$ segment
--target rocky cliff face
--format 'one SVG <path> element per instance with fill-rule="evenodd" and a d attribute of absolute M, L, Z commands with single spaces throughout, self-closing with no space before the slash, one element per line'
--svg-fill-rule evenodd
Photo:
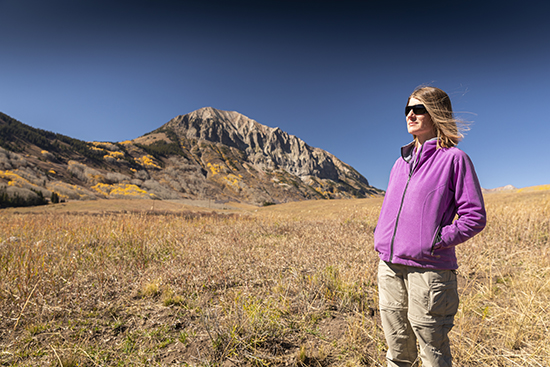
<path fill-rule="evenodd" d="M 206 168 L 214 165 L 220 169 L 222 174 L 236 174 L 242 176 L 238 186 L 242 195 L 251 190 L 255 183 L 263 186 L 262 191 L 270 193 L 268 200 L 287 201 L 284 196 L 289 195 L 294 199 L 364 197 L 381 194 L 381 191 L 370 186 L 366 178 L 331 154 L 319 148 L 310 147 L 304 141 L 277 128 L 270 128 L 236 112 L 222 111 L 207 107 L 173 119 L 158 129 L 135 141 L 151 145 L 158 144 L 163 141 L 167 144 L 178 143 L 187 157 L 194 156 L 194 161 Z M 215 147 L 224 150 L 223 154 L 215 154 Z"/>
<path fill-rule="evenodd" d="M 358 198 L 381 195 L 382 191 L 370 186 L 367 180 L 353 168 L 326 151 L 308 146 L 304 141 L 277 128 L 269 128 L 237 112 L 221 111 L 208 107 L 172 119 L 158 129 L 134 140 L 117 143 L 95 142 L 84 142 L 29 127 L 4 115 L 0 120 L 3 137 L 0 150 L 0 190 L 15 187 L 34 193 L 39 192 L 46 198 L 54 193 L 62 199 L 127 198 L 168 199 L 234 200 L 257 204 L 276 203 L 307 199 Z"/>
<path fill-rule="evenodd" d="M 321 179 L 328 179 L 336 181 L 351 178 L 366 185 L 369 183 L 365 178 L 331 154 L 321 149 L 308 146 L 305 142 L 295 136 L 290 135 L 278 128 L 272 128 L 262 125 L 251 119 L 236 112 L 222 111 L 207 107 L 183 116 L 178 116 L 163 126 L 161 130 L 170 129 L 174 131 L 177 136 L 191 139 L 202 140 L 217 143 L 240 150 L 245 153 L 247 161 L 259 169 L 266 170 L 281 169 L 302 179 L 312 176 Z"/>

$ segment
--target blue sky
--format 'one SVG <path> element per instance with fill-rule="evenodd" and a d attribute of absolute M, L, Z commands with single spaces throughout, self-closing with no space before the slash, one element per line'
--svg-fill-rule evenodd
<path fill-rule="evenodd" d="M 0 111 L 31 126 L 89 141 L 120 141 L 135 138 L 157 128 L 174 117 L 206 106 L 239 112 L 265 125 L 278 127 L 314 146 L 327 150 L 362 173 L 374 187 L 386 189 L 390 168 L 399 155 L 399 147 L 409 142 L 403 110 L 408 96 L 418 85 L 429 84 L 447 91 L 460 118 L 471 121 L 470 130 L 459 147 L 471 156 L 483 187 L 492 188 L 511 184 L 517 187 L 550 184 L 550 157 L 547 139 L 550 135 L 550 22 L 546 19 L 550 9 L 548 1 L 322 1 L 307 0 L 217 1 L 202 0 L 190 1 L 138 0 L 132 1 L 78 0 L 0 0 Z"/>

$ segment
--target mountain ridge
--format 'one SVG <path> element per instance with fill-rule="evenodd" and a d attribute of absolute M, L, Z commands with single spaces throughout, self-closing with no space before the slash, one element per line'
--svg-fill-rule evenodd
<path fill-rule="evenodd" d="M 200 121 L 211 121 L 214 115 L 214 125 L 199 130 L 206 133 L 201 135 L 195 124 L 191 130 L 188 125 L 183 127 L 183 131 L 187 131 L 186 137 L 206 140 L 221 143 L 245 151 L 250 155 L 258 153 L 258 148 L 267 156 L 272 158 L 277 165 L 281 165 L 291 173 L 302 177 L 311 175 L 312 171 L 315 175 L 322 174 L 326 176 L 321 178 L 339 179 L 335 171 L 329 171 L 320 167 L 319 158 L 331 161 L 341 169 L 355 172 L 357 179 L 368 185 L 368 180 L 353 169 L 341 161 L 332 154 L 321 149 L 312 147 L 296 136 L 289 134 L 277 127 L 271 128 L 234 111 L 220 111 L 208 106 L 185 115 L 179 115 L 155 131 L 161 131 L 168 128 L 174 128 L 177 135 L 182 135 L 177 130 L 182 128 L 182 125 Z M 306 162 L 314 165 L 301 169 Z M 256 164 L 261 165 L 266 162 L 256 160 Z M 285 162 L 284 158 L 290 159 L 292 162 Z M 234 129 L 227 130 L 227 124 Z"/>
<path fill-rule="evenodd" d="M 154 199 L 205 199 L 242 201 L 259 205 L 263 203 L 277 203 L 297 200 L 365 197 L 382 195 L 383 191 L 370 186 L 367 179 L 335 156 L 319 148 L 310 147 L 304 141 L 277 128 L 268 127 L 235 111 L 226 111 L 205 107 L 187 114 L 177 116 L 158 128 L 138 138 L 121 142 L 85 142 L 58 134 L 30 127 L 4 114 L 0 114 L 0 128 L 2 135 L 0 142 L 0 189 L 21 194 L 25 191 L 38 191 L 47 197 L 53 193 L 66 200 L 131 197 Z"/>

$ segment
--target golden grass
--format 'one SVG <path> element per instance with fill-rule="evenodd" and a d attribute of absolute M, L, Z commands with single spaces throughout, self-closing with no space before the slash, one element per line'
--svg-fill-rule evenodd
<path fill-rule="evenodd" d="M 115 214 L 119 213 L 166 214 L 179 214 L 191 212 L 210 212 L 214 211 L 222 213 L 234 213 L 251 211 L 258 208 L 255 206 L 232 202 L 218 204 L 214 201 L 202 200 L 204 201 L 182 200 L 150 200 L 128 199 L 97 199 L 99 200 L 75 201 L 70 201 L 63 203 L 42 206 L 9 208 L 3 209 L 0 211 L 6 215 L 15 214 L 71 214 L 75 213 L 86 214 Z"/>
<path fill-rule="evenodd" d="M 518 189 L 517 188 L 517 192 L 522 192 L 541 191 L 545 191 L 550 190 L 550 184 L 545 184 L 547 185 L 542 185 L 526 187 Z"/>
<path fill-rule="evenodd" d="M 114 202 L 108 211 L 91 205 L 78 211 L 76 203 L 66 210 L 43 209 L 30 213 L 10 209 L 0 211 L 0 365 L 43 366 L 148 366 L 152 365 L 223 366 L 384 366 L 385 342 L 378 321 L 376 275 L 378 258 L 373 249 L 372 236 L 382 199 L 293 202 L 264 208 L 243 207 L 217 211 L 185 207 L 180 204 L 155 201 L 155 211 L 132 202 Z M 451 335 L 455 366 L 550 366 L 550 342 L 547 337 L 550 324 L 550 223 L 550 191 L 487 194 L 488 226 L 480 235 L 458 247 L 461 305 Z"/>

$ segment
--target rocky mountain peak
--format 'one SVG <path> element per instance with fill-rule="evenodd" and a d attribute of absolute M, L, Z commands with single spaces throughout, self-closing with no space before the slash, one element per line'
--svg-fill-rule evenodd
<path fill-rule="evenodd" d="M 368 181 L 355 170 L 324 150 L 308 146 L 304 141 L 277 128 L 271 128 L 261 124 L 235 111 L 224 111 L 206 107 L 182 116 L 175 117 L 157 131 L 171 130 L 181 139 L 192 139 L 225 145 L 236 149 L 244 153 L 247 161 L 260 170 L 275 169 L 280 169 L 306 180 L 311 177 L 322 179 L 329 179 L 337 182 L 343 180 L 345 176 L 368 186 Z"/>
<path fill-rule="evenodd" d="M 371 187 L 366 179 L 353 168 L 322 149 L 311 147 L 302 140 L 281 130 L 263 125 L 237 112 L 205 107 L 185 115 L 177 116 L 159 128 L 134 140 L 117 143 L 101 142 L 85 142 L 58 134 L 35 129 L 0 113 L 0 194 L 18 197 L 38 195 L 38 198 L 58 197 L 62 200 L 87 200 L 97 198 L 118 198 L 216 200 L 237 200 L 255 204 L 284 202 L 307 199 L 354 198 L 382 195 L 383 191 Z"/>

